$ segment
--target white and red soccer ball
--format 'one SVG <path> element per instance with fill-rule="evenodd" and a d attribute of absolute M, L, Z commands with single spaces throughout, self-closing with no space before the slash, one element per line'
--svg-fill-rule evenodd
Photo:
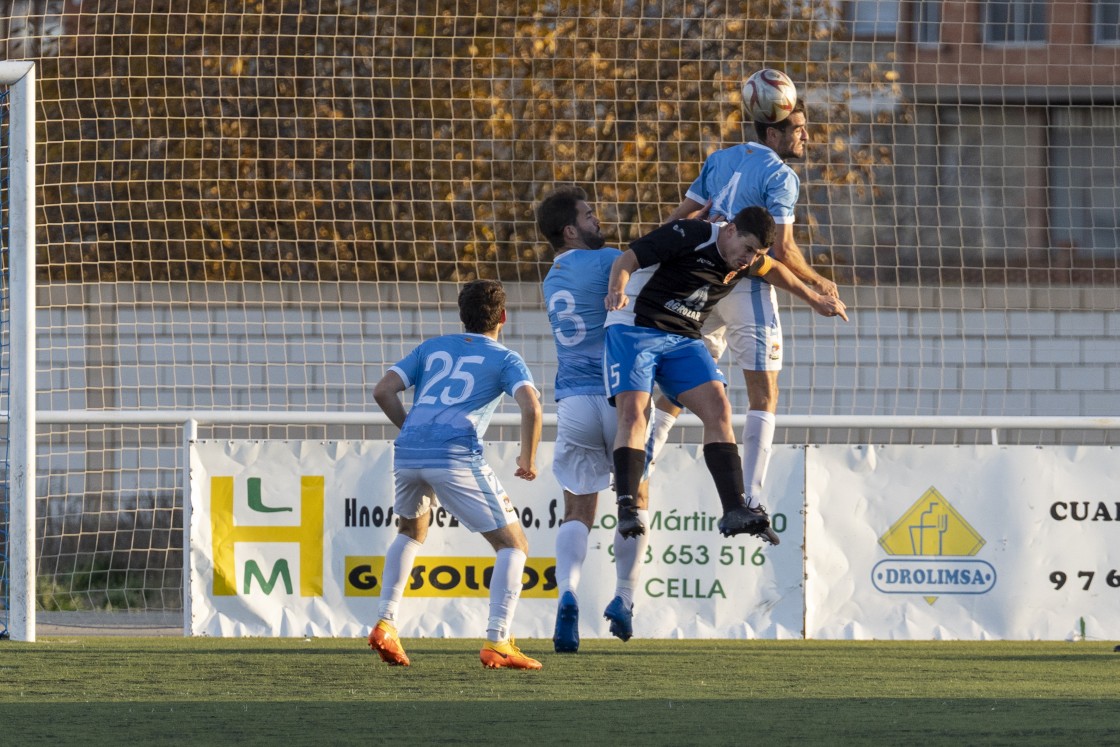
<path fill-rule="evenodd" d="M 754 121 L 766 124 L 772 124 L 786 119 L 792 111 L 797 101 L 797 90 L 791 79 L 781 71 L 767 68 L 755 72 L 744 83 L 742 89 L 743 104 L 746 111 Z"/>

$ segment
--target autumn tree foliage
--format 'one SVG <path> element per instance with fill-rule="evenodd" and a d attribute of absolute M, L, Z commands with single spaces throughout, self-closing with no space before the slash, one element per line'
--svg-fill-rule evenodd
<path fill-rule="evenodd" d="M 771 1 L 639 2 L 635 0 L 496 1 L 273 0 L 233 4 L 222 0 L 84 0 L 58 4 L 55 16 L 27 17 L 20 36 L 9 34 L 8 53 L 37 59 L 40 67 L 40 271 L 45 281 L 172 280 L 462 280 L 477 276 L 536 281 L 552 257 L 536 233 L 532 207 L 544 192 L 560 183 L 579 183 L 592 191 L 609 234 L 619 244 L 647 230 L 677 204 L 708 152 L 745 138 L 738 86 L 758 66 L 782 67 L 806 89 L 875 74 L 853 65 L 846 47 L 835 43 L 836 26 L 827 3 Z M 873 185 L 876 157 L 849 147 L 851 118 L 835 116 L 826 97 L 810 111 L 821 123 L 812 180 Z"/>

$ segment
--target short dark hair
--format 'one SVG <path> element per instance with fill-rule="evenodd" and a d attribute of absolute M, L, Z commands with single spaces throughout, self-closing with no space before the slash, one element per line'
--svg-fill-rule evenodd
<path fill-rule="evenodd" d="M 578 186 L 564 186 L 556 189 L 543 199 L 537 209 L 537 224 L 541 233 L 554 249 L 564 246 L 563 230 L 568 226 L 576 224 L 579 218 L 577 207 L 577 203 L 588 200 L 586 192 Z"/>
<path fill-rule="evenodd" d="M 771 247 L 777 239 L 777 231 L 775 221 L 767 209 L 759 206 L 749 206 L 739 211 L 734 217 L 732 221 L 740 234 L 746 233 L 753 234 L 759 241 L 762 247 Z"/>
<path fill-rule="evenodd" d="M 765 143 L 767 130 L 773 128 L 784 132 L 791 127 L 790 116 L 788 116 L 784 119 L 775 123 L 767 123 L 754 121 L 755 132 L 760 143 Z M 799 98 L 789 114 L 799 113 L 806 116 L 806 109 L 803 101 Z"/>
<path fill-rule="evenodd" d="M 491 331 L 501 324 L 506 302 L 506 296 L 502 282 L 490 279 L 478 279 L 469 282 L 462 287 L 458 296 L 459 316 L 467 332 L 482 334 Z"/>

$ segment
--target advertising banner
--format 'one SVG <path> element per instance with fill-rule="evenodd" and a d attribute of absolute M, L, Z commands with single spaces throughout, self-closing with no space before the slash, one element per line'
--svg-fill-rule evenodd
<path fill-rule="evenodd" d="M 395 535 L 391 442 L 198 441 L 191 444 L 190 593 L 190 633 L 211 636 L 364 636 L 376 621 L 384 554 Z M 803 622 L 804 448 L 776 447 L 767 482 L 775 498 L 769 508 L 782 543 L 774 548 L 753 537 L 722 538 L 716 528 L 721 509 L 699 445 L 668 445 L 652 480 L 650 541 L 640 585 L 635 594 L 635 636 L 655 638 L 801 638 Z M 402 637 L 484 637 L 488 608 L 488 579 L 495 558 L 489 544 L 439 508 L 417 560 L 397 618 Z M 512 633 L 522 638 L 552 638 L 558 592 L 555 583 L 554 536 L 563 514 L 562 493 L 551 474 L 552 443 L 541 444 L 538 455 L 539 477 L 531 483 L 515 478 L 517 444 L 495 443 L 486 446 L 486 456 L 519 512 L 530 550 Z M 614 596 L 615 572 L 612 558 L 615 515 L 612 491 L 603 491 L 579 588 L 582 637 L 611 637 L 602 611 Z"/>
<path fill-rule="evenodd" d="M 816 446 L 808 448 L 806 464 L 806 637 L 826 639 L 962 639 L 1073 640 L 1085 637 L 1112 640 L 1120 637 L 1120 461 L 1112 447 L 948 446 Z"/>

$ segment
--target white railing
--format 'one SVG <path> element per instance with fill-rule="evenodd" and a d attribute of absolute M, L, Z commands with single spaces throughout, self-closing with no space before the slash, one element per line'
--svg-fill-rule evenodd
<path fill-rule="evenodd" d="M 61 410 L 38 412 L 38 422 L 44 424 L 173 425 L 186 423 L 224 425 L 322 425 L 389 426 L 391 422 L 382 412 L 185 410 L 125 411 L 120 410 Z M 944 430 L 1111 430 L 1120 429 L 1120 417 L 1054 416 L 931 416 L 793 415 L 779 414 L 778 425 L 783 428 L 818 428 Z M 498 413 L 490 420 L 493 426 L 519 426 L 521 416 L 515 413 Z M 680 426 L 700 427 L 700 419 L 685 412 L 678 420 Z M 544 426 L 555 426 L 556 414 L 545 413 Z M 732 423 L 738 427 L 745 423 L 745 415 L 735 415 Z M 0 422 L 7 421 L 7 414 L 0 412 Z"/>

